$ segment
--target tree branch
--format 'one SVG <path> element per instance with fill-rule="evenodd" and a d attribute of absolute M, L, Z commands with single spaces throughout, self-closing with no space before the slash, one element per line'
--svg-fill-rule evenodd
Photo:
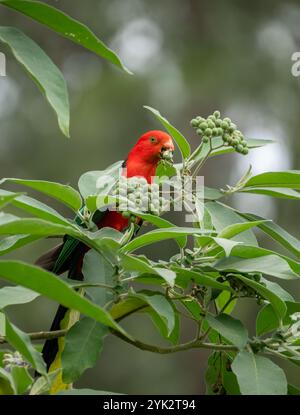
<path fill-rule="evenodd" d="M 56 338 L 62 337 L 66 334 L 68 330 L 58 330 L 56 331 L 50 331 L 42 332 L 28 333 L 29 338 L 32 340 L 48 340 Z M 0 336 L 0 344 L 3 344 L 7 343 L 7 338 L 6 340 L 5 336 Z"/>
<path fill-rule="evenodd" d="M 112 334 L 130 344 L 142 350 L 143 350 L 155 353 L 164 354 L 168 354 L 191 349 L 198 348 L 226 351 L 238 351 L 238 348 L 232 345 L 215 344 L 211 343 L 205 343 L 198 340 L 195 340 L 175 346 L 167 347 L 161 347 L 152 345 L 142 342 L 138 340 L 132 340 L 127 338 L 117 331 L 111 330 Z"/>

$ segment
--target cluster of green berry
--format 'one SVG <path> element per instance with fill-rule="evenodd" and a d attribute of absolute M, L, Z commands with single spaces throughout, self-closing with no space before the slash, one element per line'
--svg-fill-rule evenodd
<path fill-rule="evenodd" d="M 202 141 L 205 143 L 209 142 L 210 139 L 214 137 L 221 137 L 225 146 L 230 146 L 235 149 L 235 151 L 243 155 L 247 155 L 249 151 L 247 146 L 247 142 L 244 137 L 242 133 L 238 130 L 236 125 L 232 122 L 230 118 L 226 117 L 223 120 L 219 111 L 214 111 L 213 115 L 209 115 L 207 119 L 199 116 L 191 120 L 191 126 L 196 129 L 197 134 L 202 137 Z"/>
<path fill-rule="evenodd" d="M 169 210 L 169 201 L 166 199 L 160 196 L 160 190 L 159 185 L 155 183 L 149 184 L 144 177 L 134 177 L 130 178 L 120 177 L 117 187 L 113 190 L 112 194 L 118 196 L 118 210 L 122 212 L 123 216 L 129 218 L 130 216 L 129 210 L 152 213 L 152 214 L 159 215 L 163 212 Z"/>

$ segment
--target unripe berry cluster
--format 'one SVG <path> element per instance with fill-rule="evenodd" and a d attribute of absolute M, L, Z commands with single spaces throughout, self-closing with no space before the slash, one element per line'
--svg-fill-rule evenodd
<path fill-rule="evenodd" d="M 127 210 L 136 210 L 142 212 L 146 212 L 158 215 L 169 209 L 169 201 L 166 199 L 160 196 L 160 189 L 158 184 L 149 184 L 144 177 L 134 177 L 130 178 L 120 177 L 117 188 L 112 193 L 120 198 L 119 201 L 118 208 L 126 218 L 130 218 L 130 214 Z"/>
<path fill-rule="evenodd" d="M 247 142 L 244 137 L 242 133 L 238 130 L 236 125 L 232 122 L 230 118 L 226 117 L 223 120 L 219 111 L 214 111 L 213 115 L 209 115 L 206 119 L 202 117 L 198 116 L 191 120 L 191 126 L 195 129 L 197 134 L 201 137 L 203 142 L 206 143 L 213 137 L 221 137 L 225 146 L 231 146 L 237 152 L 244 155 L 248 154 L 249 150 L 247 146 Z"/>

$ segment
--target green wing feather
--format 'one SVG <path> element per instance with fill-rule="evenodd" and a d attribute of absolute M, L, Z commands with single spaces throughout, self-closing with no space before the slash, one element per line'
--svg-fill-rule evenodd
<path fill-rule="evenodd" d="M 70 236 L 65 236 L 64 244 L 62 249 L 57 259 L 53 268 L 53 273 L 59 273 L 62 268 L 66 262 L 72 255 L 80 244 L 80 241 Z M 97 226 L 104 216 L 106 212 L 104 211 L 96 211 L 93 216 L 93 221 Z M 86 227 L 84 223 L 81 219 L 80 215 L 77 215 L 73 221 L 82 227 Z M 84 205 L 80 210 L 80 213 L 83 213 L 84 209 Z"/>

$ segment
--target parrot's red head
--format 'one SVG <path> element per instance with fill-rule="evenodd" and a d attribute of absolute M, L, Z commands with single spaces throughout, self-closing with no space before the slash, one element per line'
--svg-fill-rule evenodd
<path fill-rule="evenodd" d="M 160 160 L 165 160 L 172 162 L 174 147 L 173 141 L 170 135 L 160 130 L 153 130 L 142 135 L 129 153 L 126 164 L 127 170 L 127 177 L 140 176 L 145 177 L 150 184 L 151 180 L 151 176 L 155 176 L 156 167 Z"/>

